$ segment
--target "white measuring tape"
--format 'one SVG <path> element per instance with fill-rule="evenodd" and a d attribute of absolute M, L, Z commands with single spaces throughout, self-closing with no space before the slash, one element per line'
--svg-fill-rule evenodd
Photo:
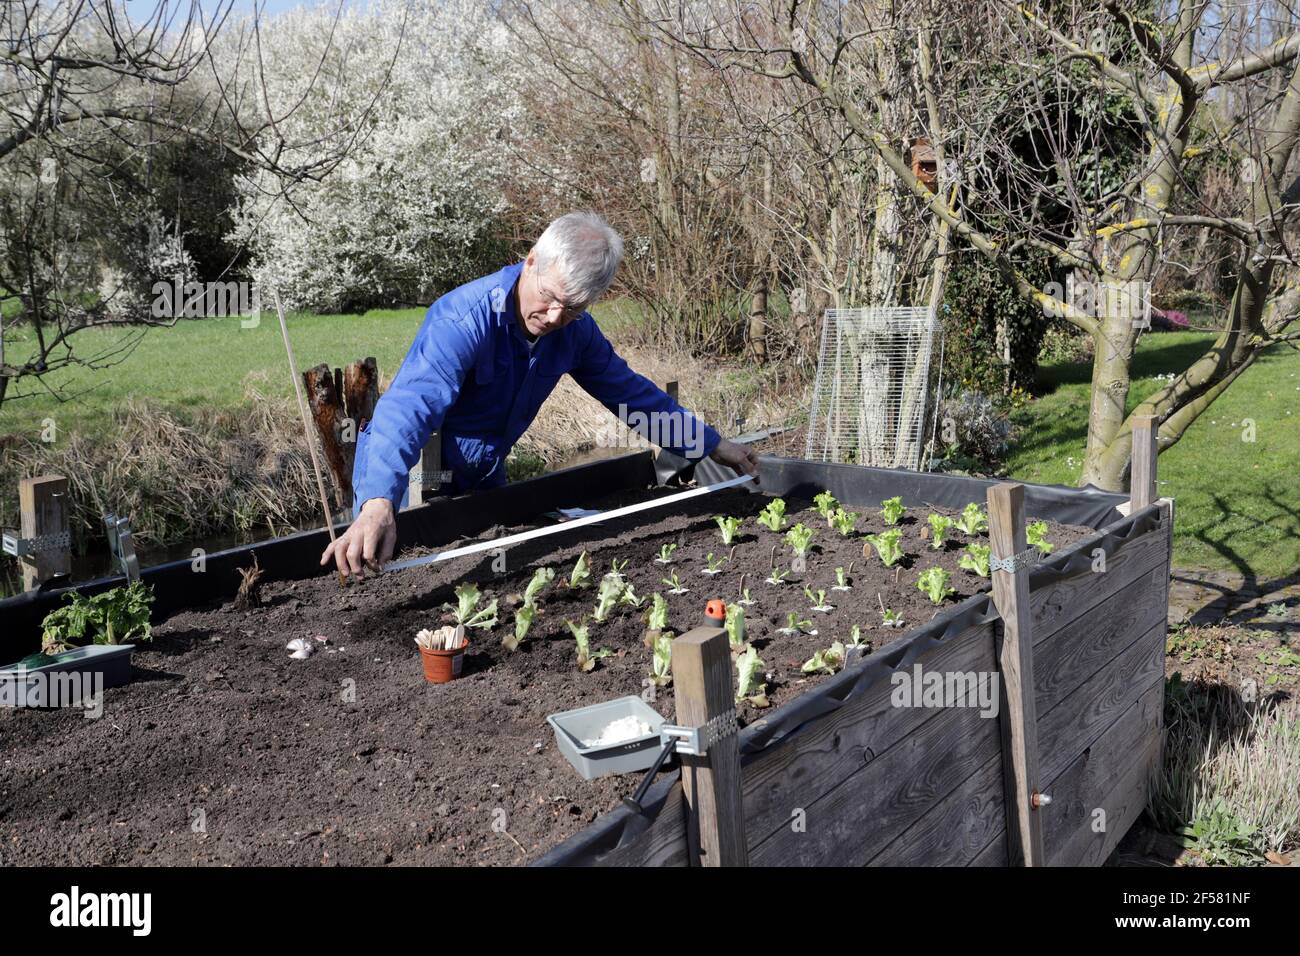
<path fill-rule="evenodd" d="M 675 503 L 735 486 L 753 480 L 753 476 L 743 475 L 736 478 L 655 499 L 533 530 L 385 565 L 383 571 L 396 571 L 430 564 L 468 555 L 512 546 L 530 540 L 588 525 Z"/>

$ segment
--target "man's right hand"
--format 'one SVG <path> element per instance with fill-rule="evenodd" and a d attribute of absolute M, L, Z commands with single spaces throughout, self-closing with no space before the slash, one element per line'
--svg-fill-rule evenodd
<path fill-rule="evenodd" d="M 339 537 L 326 548 L 319 563 L 326 566 L 332 558 L 343 575 L 351 574 L 362 580 L 366 567 L 378 571 L 392 556 L 396 541 L 396 527 L 392 502 L 385 498 L 372 498 L 363 503 L 360 513 L 345 533 Z"/>

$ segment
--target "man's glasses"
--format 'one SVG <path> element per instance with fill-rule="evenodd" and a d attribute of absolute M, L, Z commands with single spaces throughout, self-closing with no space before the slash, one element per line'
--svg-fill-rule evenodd
<path fill-rule="evenodd" d="M 546 305 L 548 312 L 557 311 L 562 318 L 577 318 L 582 312 L 585 306 L 567 304 L 558 297 L 542 287 L 540 281 L 540 273 L 535 273 L 535 282 L 538 295 Z"/>

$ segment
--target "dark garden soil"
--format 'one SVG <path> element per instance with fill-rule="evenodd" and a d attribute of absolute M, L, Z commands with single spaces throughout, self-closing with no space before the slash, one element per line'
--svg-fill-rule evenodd
<path fill-rule="evenodd" d="M 496 574 L 489 554 L 393 573 L 341 588 L 334 576 L 266 584 L 262 609 L 237 613 L 231 604 L 187 611 L 155 625 L 155 641 L 136 650 L 134 682 L 106 692 L 102 718 L 86 719 L 77 711 L 0 711 L 0 860 L 5 864 L 524 864 L 586 826 L 636 786 L 639 774 L 583 782 L 557 750 L 545 717 L 551 713 L 646 690 L 652 655 L 643 643 L 644 611 L 621 607 L 606 624 L 591 624 L 591 646 L 614 651 L 588 674 L 577 670 L 574 642 L 564 622 L 591 613 L 596 588 L 571 593 L 560 585 L 584 547 L 591 554 L 596 585 L 615 558 L 628 561 L 624 574 L 640 596 L 662 592 L 670 604 L 670 627 L 679 634 L 698 624 L 707 598 L 738 599 L 742 573 L 755 603 L 747 608 L 747 635 L 767 665 L 769 700 L 779 707 L 825 677 L 801 674 L 801 664 L 858 625 L 877 650 L 987 585 L 987 580 L 958 568 L 962 533 L 937 552 L 921 536 L 927 511 L 913 508 L 903 519 L 905 561 L 897 571 L 862 555 L 863 535 L 885 529 L 877 510 L 864 514 L 850 538 L 836 534 L 807 502 L 790 502 L 789 517 L 817 530 L 806 568 L 778 586 L 766 583 L 774 544 L 779 566 L 790 568 L 792 553 L 782 537 L 758 526 L 753 517 L 769 499 L 738 489 L 690 500 L 667 513 L 655 510 L 531 542 L 505 553 L 508 573 Z M 439 626 L 443 604 L 462 580 L 501 600 L 499 624 L 489 632 L 474 631 L 463 678 L 443 686 L 425 682 L 413 638 L 419 628 Z M 500 643 L 514 622 L 507 600 L 544 563 L 558 572 L 525 644 L 511 654 Z M 714 514 L 746 517 L 733 556 L 716 576 L 702 574 L 706 553 L 724 556 Z M 950 570 L 956 593 L 936 608 L 914 585 L 919 572 L 934 565 Z M 329 641 L 307 661 L 289 660 L 286 641 L 321 636 Z M 1048 540 L 1063 548 L 1090 532 L 1052 524 Z M 791 610 L 812 623 L 817 634 L 779 634 Z M 602 510 L 667 491 L 628 493 L 589 503 Z M 812 611 L 803 587 L 826 589 L 830 612 Z M 880 601 L 906 622 L 899 631 L 881 627 Z M 835 591 L 835 568 L 851 565 L 852 590 Z M 670 596 L 661 579 L 674 572 L 690 591 Z M 671 566 L 653 561 L 665 543 L 679 543 Z M 674 711 L 669 687 L 653 703 L 667 717 Z M 761 713 L 746 702 L 739 710 L 744 723 Z M 484 538 L 519 529 L 494 528 Z"/>

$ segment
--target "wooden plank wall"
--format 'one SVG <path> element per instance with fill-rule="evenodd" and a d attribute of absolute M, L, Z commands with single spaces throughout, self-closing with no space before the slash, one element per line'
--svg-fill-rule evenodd
<path fill-rule="evenodd" d="M 981 717 L 978 708 L 894 707 L 890 682 L 882 681 L 851 698 L 844 706 L 782 742 L 744 759 L 742 790 L 750 865 L 1007 865 L 1007 840 L 999 720 Z M 1156 503 L 1160 524 L 1106 557 L 1106 570 L 1042 585 L 1031 592 L 1040 767 L 1052 803 L 1043 808 L 1047 859 L 1050 865 L 1096 865 L 1103 862 L 1145 805 L 1149 777 L 1159 758 L 1169 563 L 1172 545 L 1172 517 L 1168 503 Z M 678 786 L 651 827 L 635 841 L 600 860 L 603 865 L 684 865 L 687 856 L 684 806 Z M 924 671 L 996 671 L 995 624 L 974 626 L 919 659 Z M 1101 542 L 1096 535 L 1077 545 L 1087 555 Z"/>

